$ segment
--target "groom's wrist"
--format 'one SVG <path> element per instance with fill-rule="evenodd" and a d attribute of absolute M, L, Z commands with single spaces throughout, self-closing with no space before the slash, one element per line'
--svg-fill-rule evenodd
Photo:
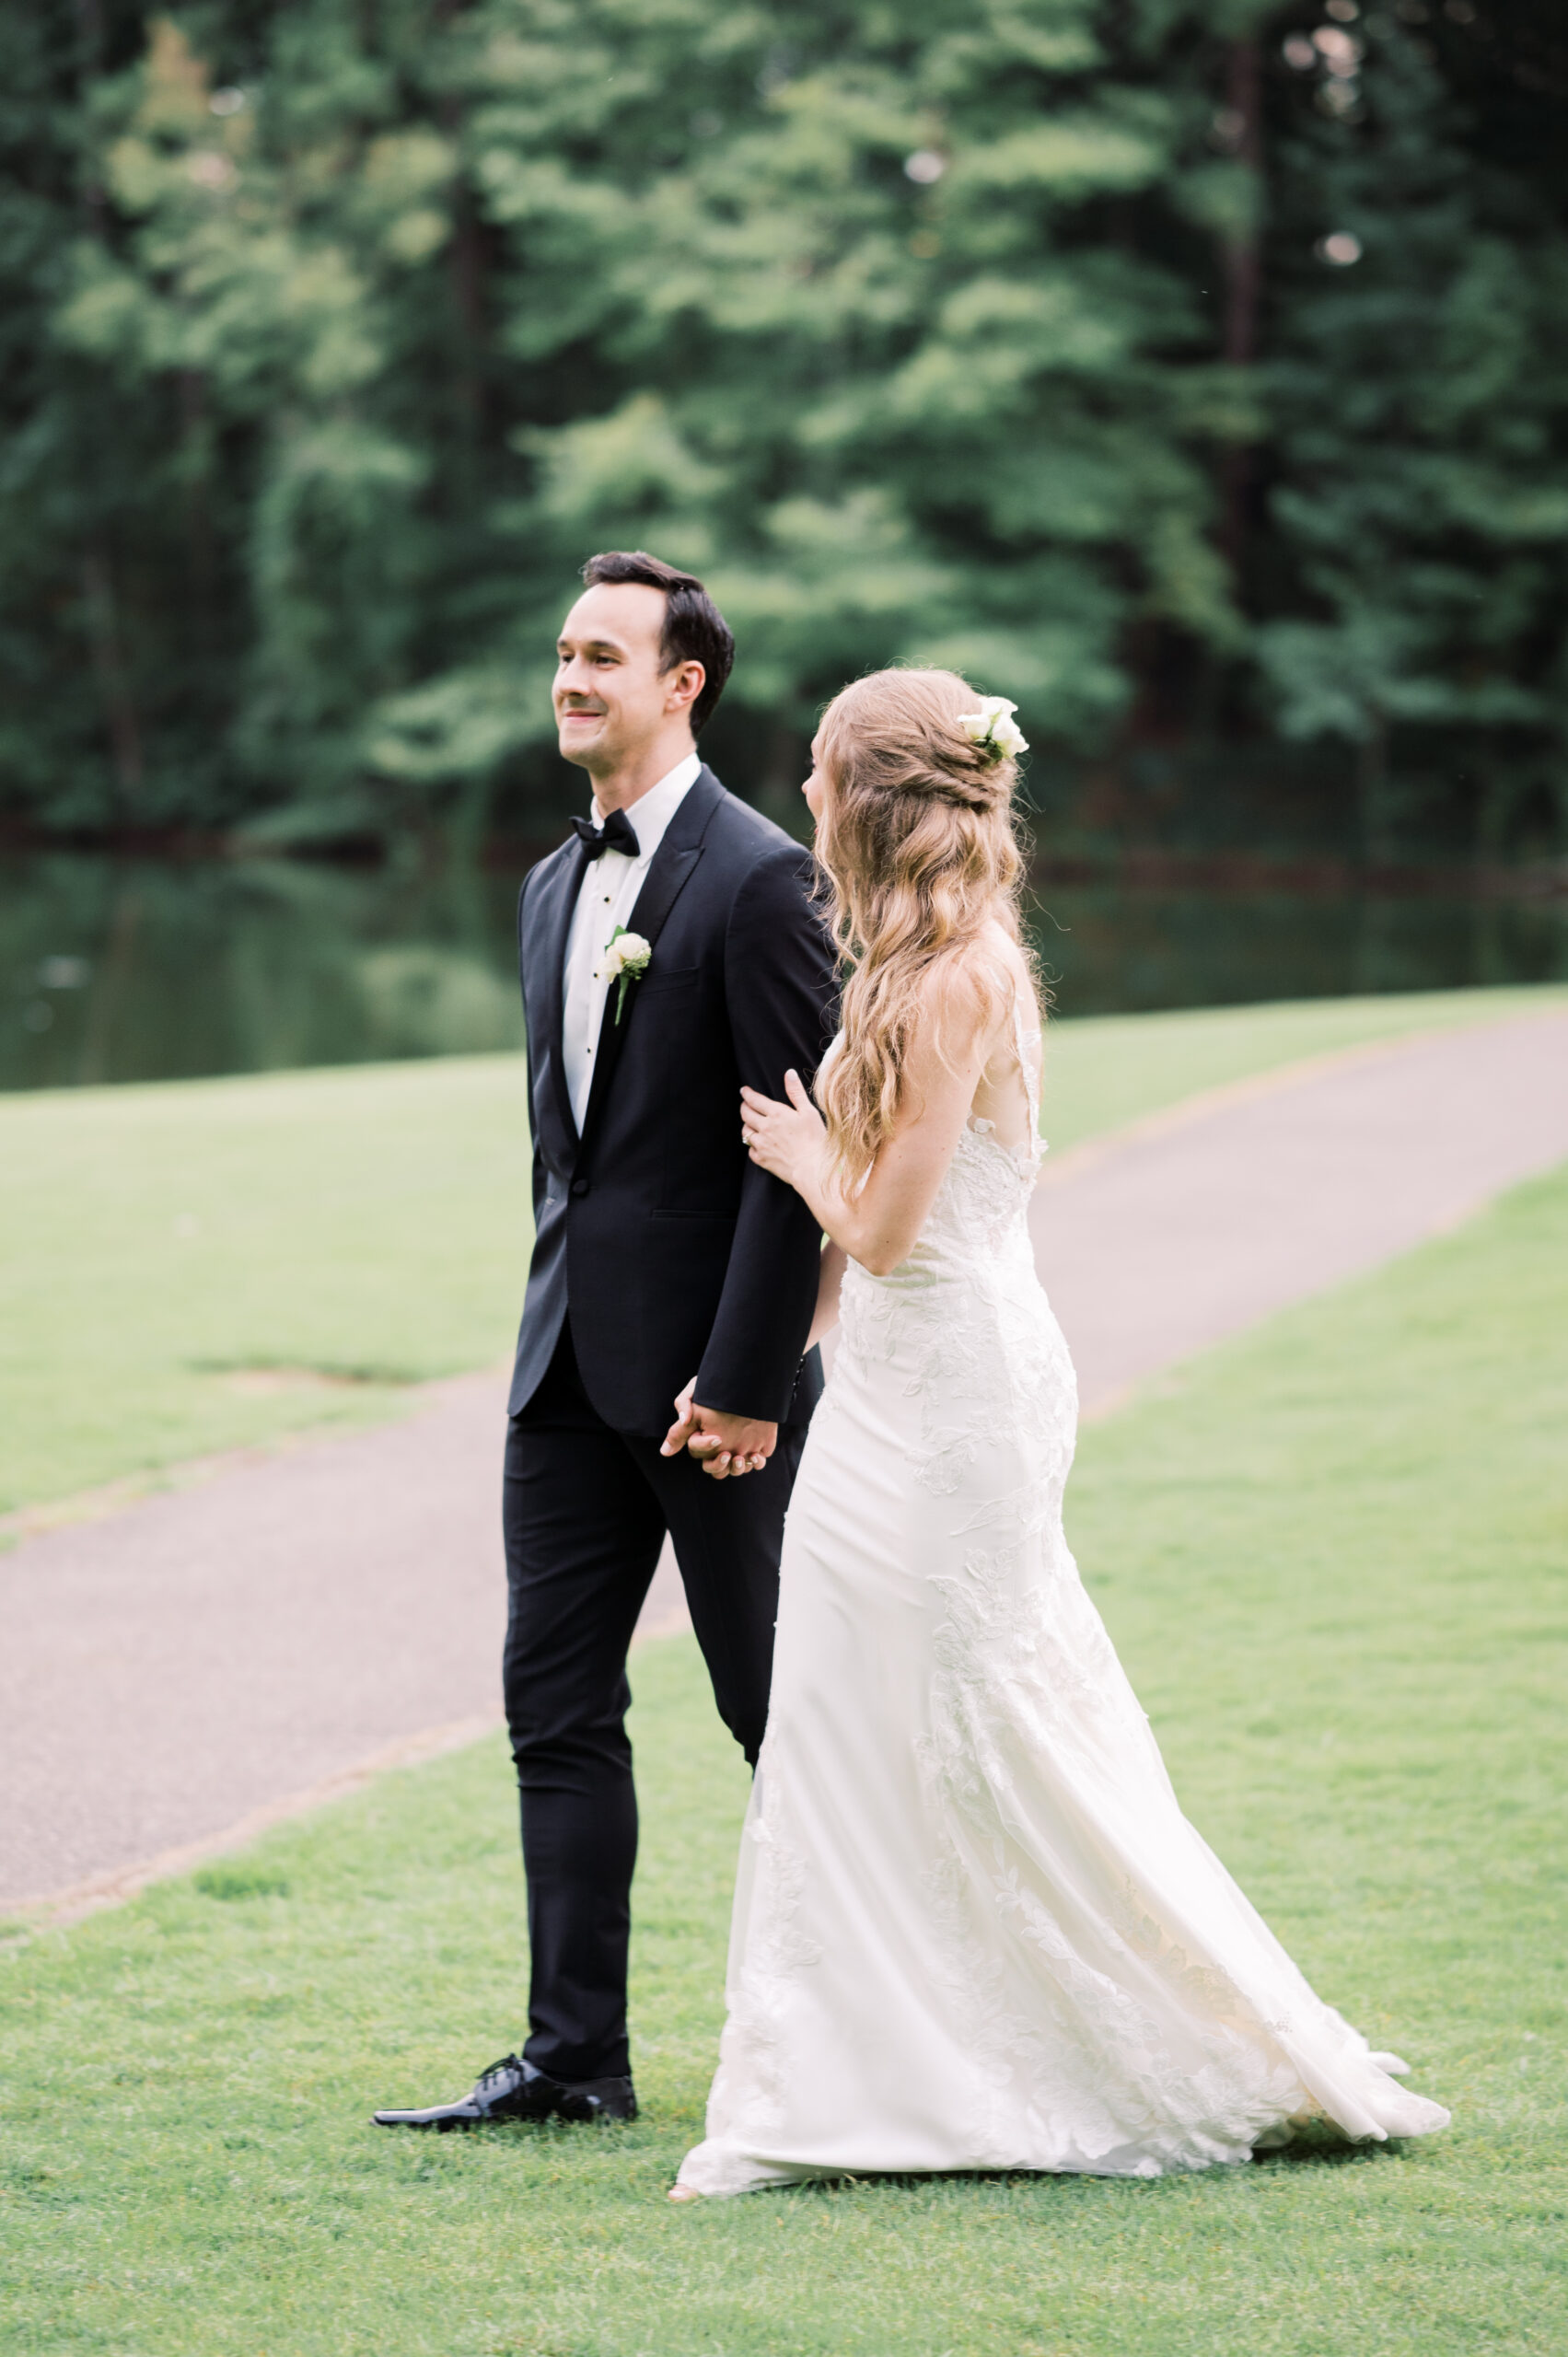
<path fill-rule="evenodd" d="M 778 1425 L 784 1422 L 794 1387 L 793 1379 L 781 1405 L 776 1399 L 761 1399 L 754 1382 L 738 1385 L 720 1379 L 706 1382 L 700 1374 L 693 1394 L 693 1403 L 710 1414 L 726 1416 L 737 1421 Z"/>
<path fill-rule="evenodd" d="M 755 1404 L 740 1405 L 730 1404 L 727 1397 L 707 1396 L 700 1385 L 693 1396 L 693 1407 L 709 1417 L 723 1417 L 736 1423 L 777 1424 L 783 1421 L 782 1417 L 760 1409 Z"/>

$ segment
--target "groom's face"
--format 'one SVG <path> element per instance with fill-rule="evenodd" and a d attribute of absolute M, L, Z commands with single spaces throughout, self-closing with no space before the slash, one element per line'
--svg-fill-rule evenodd
<path fill-rule="evenodd" d="M 666 599 L 662 590 L 639 583 L 604 584 L 589 586 L 570 610 L 557 643 L 558 666 L 552 689 L 561 755 L 595 774 L 611 772 L 660 736 L 671 724 L 673 670 L 661 669 Z"/>

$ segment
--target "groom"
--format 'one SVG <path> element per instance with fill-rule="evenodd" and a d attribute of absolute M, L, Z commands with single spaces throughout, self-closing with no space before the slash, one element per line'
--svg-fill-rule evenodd
<path fill-rule="evenodd" d="M 754 1766 L 766 1718 L 784 1515 L 822 1377 L 816 1351 L 805 1354 L 818 1289 L 819 1232 L 797 1195 L 750 1163 L 739 1138 L 740 1085 L 783 1098 L 786 1069 L 811 1075 L 830 1031 L 835 994 L 830 942 L 811 901 L 811 860 L 791 839 L 725 790 L 693 747 L 728 678 L 735 642 L 700 581 L 640 552 L 596 555 L 560 635 L 553 698 L 561 752 L 593 780 L 593 817 L 526 877 L 518 907 L 531 1098 L 536 1237 L 512 1379 L 503 1508 L 511 1607 L 505 1655 L 505 1703 L 518 1780 L 531 1955 L 530 2037 L 453 2104 L 375 2114 L 380 2125 L 450 2129 L 494 2119 L 634 2118 L 626 2025 L 626 1973 L 637 1815 L 626 1729 L 628 1647 L 668 1530 L 721 1715 Z M 673 1455 L 659 1446 L 687 1386 L 694 1386 Z M 635 935 L 652 954 L 624 963 L 612 944 Z"/>

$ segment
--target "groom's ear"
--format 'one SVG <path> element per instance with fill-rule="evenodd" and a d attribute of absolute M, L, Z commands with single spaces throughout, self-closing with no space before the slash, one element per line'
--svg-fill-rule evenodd
<path fill-rule="evenodd" d="M 674 664 L 666 674 L 668 708 L 672 712 L 683 711 L 690 714 L 702 692 L 706 678 L 705 667 L 694 658 Z"/>

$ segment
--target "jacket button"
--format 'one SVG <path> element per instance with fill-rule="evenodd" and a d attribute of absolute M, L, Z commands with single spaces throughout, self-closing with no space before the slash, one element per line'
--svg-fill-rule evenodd
<path fill-rule="evenodd" d="M 581 1198 L 589 1192 L 589 1181 L 586 1177 L 576 1177 L 571 1181 L 570 1191 L 572 1196 Z"/>

